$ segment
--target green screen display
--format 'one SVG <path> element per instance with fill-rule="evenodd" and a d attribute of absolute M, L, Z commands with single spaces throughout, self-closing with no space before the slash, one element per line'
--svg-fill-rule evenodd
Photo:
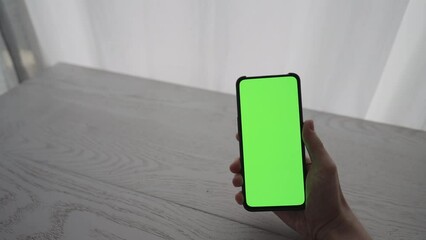
<path fill-rule="evenodd" d="M 243 188 L 245 196 L 246 206 L 253 208 L 262 207 L 297 206 L 303 205 L 305 200 L 303 157 L 303 148 L 301 136 L 301 120 L 299 97 L 299 80 L 297 75 L 286 75 L 282 76 L 274 76 L 243 78 L 238 81 L 238 88 L 240 118 L 241 150 L 243 165 L 244 184 Z"/>

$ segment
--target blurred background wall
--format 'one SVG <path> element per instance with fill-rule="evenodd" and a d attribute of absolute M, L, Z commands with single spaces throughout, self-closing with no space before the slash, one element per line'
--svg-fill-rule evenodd
<path fill-rule="evenodd" d="M 235 81 L 241 75 L 259 75 L 295 72 L 301 76 L 304 107 L 343 115 L 426 130 L 426 0 L 361 0 L 353 1 L 327 0 L 317 1 L 313 0 L 295 1 L 269 0 L 264 1 L 244 0 L 208 0 L 204 1 L 190 0 L 107 0 L 99 1 L 77 0 L 60 1 L 48 0 L 21 0 L 26 7 L 39 47 L 41 67 L 51 66 L 58 62 L 70 63 L 233 94 Z"/>

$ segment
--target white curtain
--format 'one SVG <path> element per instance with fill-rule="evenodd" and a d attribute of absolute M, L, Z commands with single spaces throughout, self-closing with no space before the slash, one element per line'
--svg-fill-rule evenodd
<path fill-rule="evenodd" d="M 426 130 L 426 0 L 363 0 L 351 1 L 331 0 L 287 1 L 207 0 L 203 1 L 191 0 L 143 0 L 65 1 L 43 0 L 34 1 L 25 0 L 38 37 L 46 65 L 52 65 L 58 62 L 66 62 L 229 93 L 234 93 L 234 81 L 241 75 L 259 75 L 297 72 L 302 78 L 303 105 L 307 108 L 414 128 Z"/>

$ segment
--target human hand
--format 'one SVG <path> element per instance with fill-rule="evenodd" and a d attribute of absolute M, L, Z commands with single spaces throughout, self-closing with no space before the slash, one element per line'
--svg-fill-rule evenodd
<path fill-rule="evenodd" d="M 308 158 L 305 159 L 307 172 L 306 185 L 306 205 L 304 210 L 294 211 L 275 211 L 274 213 L 285 223 L 305 238 L 310 239 L 339 239 L 345 237 L 345 239 L 370 239 L 368 234 L 355 216 L 347 203 L 341 190 L 336 165 L 329 155 L 315 131 L 313 121 L 309 120 L 304 123 L 302 134 L 305 145 L 312 161 Z M 240 188 L 243 184 L 243 178 L 241 174 L 241 163 L 239 157 L 230 166 L 231 172 L 235 174 L 233 180 L 233 185 Z M 245 198 L 240 190 L 235 197 L 236 202 L 241 205 Z"/>

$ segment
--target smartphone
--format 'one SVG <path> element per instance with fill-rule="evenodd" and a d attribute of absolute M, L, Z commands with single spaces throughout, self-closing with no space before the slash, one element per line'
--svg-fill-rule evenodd
<path fill-rule="evenodd" d="M 241 166 L 241 173 L 244 180 L 242 188 L 244 199 L 244 208 L 250 211 L 291 210 L 304 209 L 305 203 L 305 182 L 304 145 L 302 139 L 302 130 L 303 122 L 300 83 L 298 74 L 290 73 L 285 75 L 276 75 L 248 77 L 244 76 L 239 78 L 236 83 L 238 118 L 238 124 Z"/>

